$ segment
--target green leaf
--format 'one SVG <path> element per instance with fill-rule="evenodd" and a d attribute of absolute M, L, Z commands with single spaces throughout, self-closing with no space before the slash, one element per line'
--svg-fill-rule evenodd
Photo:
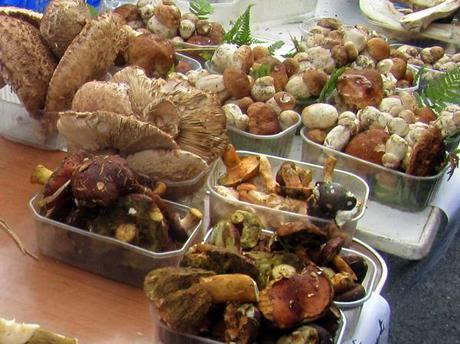
<path fill-rule="evenodd" d="M 460 95 L 460 67 L 458 67 L 453 70 L 445 73 L 427 82 L 426 87 L 418 94 L 417 99 L 420 106 L 429 107 L 438 115 L 448 104 L 452 103 L 456 104 L 459 103 Z"/>
<path fill-rule="evenodd" d="M 98 9 L 88 4 L 87 5 L 89 9 L 90 15 L 92 17 L 97 17 L 99 14 Z"/>
<path fill-rule="evenodd" d="M 214 8 L 212 4 L 210 4 L 208 0 L 194 0 L 190 2 L 189 8 L 190 12 L 196 15 L 199 19 L 204 20 L 208 19 L 210 14 L 214 13 Z"/>
<path fill-rule="evenodd" d="M 271 74 L 272 70 L 271 65 L 269 64 L 263 63 L 265 64 L 262 64 L 258 67 L 254 69 L 253 68 L 251 72 L 251 76 L 252 76 L 256 79 L 266 76 L 268 76 Z"/>
<path fill-rule="evenodd" d="M 251 45 L 249 44 L 260 42 L 260 41 L 252 37 L 251 29 L 250 27 L 251 9 L 254 5 L 250 4 L 247 8 L 244 13 L 237 18 L 232 27 L 229 31 L 227 31 L 224 37 L 224 41 L 228 43 L 235 44 L 239 46 L 246 45 Z"/>
<path fill-rule="evenodd" d="M 275 42 L 268 47 L 268 51 L 269 51 L 271 55 L 275 55 L 273 54 L 279 49 L 284 46 L 284 42 L 280 40 Z"/>
<path fill-rule="evenodd" d="M 335 71 L 331 76 L 324 86 L 318 98 L 318 102 L 322 103 L 326 101 L 336 88 L 337 83 L 338 79 L 345 71 L 347 67 L 343 66 Z"/>

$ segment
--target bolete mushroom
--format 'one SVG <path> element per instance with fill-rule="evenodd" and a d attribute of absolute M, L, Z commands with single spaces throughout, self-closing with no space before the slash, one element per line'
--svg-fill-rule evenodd
<path fill-rule="evenodd" d="M 13 6 L 0 6 L 0 15 L 4 15 L 19 19 L 29 23 L 39 30 L 40 27 L 40 23 L 43 17 L 42 13 L 26 9 Z"/>
<path fill-rule="evenodd" d="M 369 106 L 378 106 L 383 98 L 384 94 L 383 83 L 381 76 L 376 70 L 367 69 L 363 70 L 355 70 L 351 69 L 343 73 L 338 79 L 337 88 L 339 94 L 345 103 L 349 106 L 360 109 Z"/>
<path fill-rule="evenodd" d="M 218 183 L 224 186 L 235 186 L 256 176 L 259 170 L 260 158 L 257 156 L 251 156 L 251 155 L 241 158 L 240 157 L 233 146 L 234 145 L 229 145 L 227 150 L 224 154 L 222 158 L 227 170 L 225 175 L 219 178 Z"/>

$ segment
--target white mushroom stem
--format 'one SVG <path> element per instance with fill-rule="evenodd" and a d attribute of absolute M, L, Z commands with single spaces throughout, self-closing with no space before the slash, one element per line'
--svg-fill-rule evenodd
<path fill-rule="evenodd" d="M 348 143 L 351 137 L 351 131 L 348 127 L 341 125 L 336 125 L 332 130 L 328 132 L 324 142 L 324 146 L 340 151 L 343 150 Z"/>
<path fill-rule="evenodd" d="M 448 108 L 441 112 L 440 116 L 438 118 L 435 122 L 434 125 L 440 130 L 443 137 L 447 137 L 453 134 L 460 129 L 460 106 L 449 107 L 453 111 L 447 111 L 449 108 Z"/>
<path fill-rule="evenodd" d="M 215 51 L 211 60 L 213 64 L 219 72 L 223 72 L 224 70 L 232 65 L 233 61 L 233 57 L 234 53 L 238 50 L 237 46 L 229 44 L 222 44 Z"/>
<path fill-rule="evenodd" d="M 357 117 L 353 112 L 349 111 L 345 111 L 339 115 L 337 124 L 340 125 L 344 126 L 350 129 L 351 135 L 355 135 L 359 130 L 359 122 Z"/>
<path fill-rule="evenodd" d="M 419 140 L 423 134 L 428 128 L 428 125 L 424 123 L 418 122 L 414 123 L 409 125 L 409 131 L 405 137 L 405 139 L 412 148 Z"/>
<path fill-rule="evenodd" d="M 208 75 L 209 75 L 208 71 L 204 69 L 203 69 L 199 71 L 194 70 L 190 70 L 190 71 L 186 73 L 186 75 L 190 84 L 194 86 L 199 79 Z"/>
<path fill-rule="evenodd" d="M 384 166 L 389 168 L 396 169 L 400 166 L 402 161 L 405 157 L 408 149 L 408 144 L 406 140 L 399 136 L 394 134 L 386 141 L 385 148 L 385 153 L 382 158 L 382 162 Z"/>
<path fill-rule="evenodd" d="M 311 94 L 307 86 L 304 82 L 303 79 L 302 74 L 297 74 L 290 77 L 287 84 L 285 88 L 286 92 L 287 92 L 297 99 L 305 99 L 310 98 Z"/>
<path fill-rule="evenodd" d="M 245 114 L 243 114 L 241 110 L 237 105 L 233 104 L 227 104 L 222 107 L 222 109 L 226 117 L 228 126 L 229 125 L 235 127 L 241 130 L 245 131 L 248 129 L 249 121 L 249 117 Z"/>
<path fill-rule="evenodd" d="M 284 130 L 296 124 L 299 120 L 299 114 L 296 112 L 292 110 L 285 110 L 280 113 L 278 117 L 279 123 L 282 129 Z"/>
<path fill-rule="evenodd" d="M 389 73 L 391 69 L 393 66 L 393 60 L 389 59 L 385 59 L 378 62 L 377 67 L 378 71 L 382 74 L 387 73 Z"/>
<path fill-rule="evenodd" d="M 213 74 L 202 77 L 195 82 L 195 86 L 199 89 L 212 92 L 213 93 L 218 93 L 226 90 L 223 79 L 223 75 Z"/>
<path fill-rule="evenodd" d="M 275 99 L 274 97 L 273 97 L 266 101 L 266 104 L 270 106 L 275 112 L 278 116 L 279 116 L 282 111 L 281 107 L 279 105 Z"/>
<path fill-rule="evenodd" d="M 387 124 L 386 130 L 391 134 L 395 134 L 401 137 L 402 137 L 406 136 L 409 131 L 409 125 L 403 118 L 397 117 L 396 118 L 392 118 Z"/>
<path fill-rule="evenodd" d="M 184 39 L 186 39 L 190 38 L 193 34 L 195 30 L 195 25 L 191 20 L 185 19 L 186 20 L 181 20 L 179 28 L 179 32 L 181 36 Z"/>
<path fill-rule="evenodd" d="M 359 121 L 359 125 L 361 129 L 365 130 L 368 129 L 376 123 L 378 123 L 379 117 L 380 117 L 382 112 L 380 111 L 376 108 L 371 106 L 368 106 L 358 111 L 357 116 Z"/>

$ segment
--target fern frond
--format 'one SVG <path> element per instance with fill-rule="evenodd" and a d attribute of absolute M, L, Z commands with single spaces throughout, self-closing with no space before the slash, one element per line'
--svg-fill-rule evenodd
<path fill-rule="evenodd" d="M 458 67 L 453 70 L 445 73 L 444 74 L 429 81 L 428 82 L 425 89 L 420 92 L 417 98 L 420 106 L 427 106 L 431 108 L 439 115 L 442 110 L 450 103 L 459 103 L 460 99 L 460 67 Z"/>
<path fill-rule="evenodd" d="M 196 15 L 199 19 L 204 20 L 208 19 L 210 14 L 214 13 L 214 7 L 210 4 L 208 0 L 194 0 L 190 2 L 189 7 L 190 12 Z"/>
<path fill-rule="evenodd" d="M 270 64 L 264 63 L 258 67 L 251 70 L 251 76 L 255 79 L 261 78 L 262 77 L 271 75 L 272 69 Z"/>
<path fill-rule="evenodd" d="M 247 8 L 243 14 L 237 18 L 237 19 L 230 30 L 225 33 L 224 37 L 224 41 L 228 43 L 235 44 L 239 46 L 245 45 L 249 45 L 253 43 L 260 43 L 262 42 L 252 37 L 250 25 L 251 15 L 251 9 L 254 5 L 250 4 Z"/>
<path fill-rule="evenodd" d="M 275 42 L 268 47 L 268 50 L 272 56 L 278 49 L 279 49 L 284 46 L 284 42 L 280 40 Z"/>
<path fill-rule="evenodd" d="M 335 71 L 328 80 L 321 91 L 321 92 L 318 98 L 318 102 L 321 103 L 326 101 L 334 91 L 336 88 L 337 82 L 339 78 L 345 71 L 347 67 L 343 66 Z"/>

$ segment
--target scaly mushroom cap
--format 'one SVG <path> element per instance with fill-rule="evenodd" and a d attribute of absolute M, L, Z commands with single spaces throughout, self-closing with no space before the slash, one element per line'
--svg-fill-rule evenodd
<path fill-rule="evenodd" d="M 406 172 L 409 174 L 417 176 L 431 176 L 437 174 L 436 170 L 443 164 L 445 153 L 445 147 L 443 137 L 439 129 L 434 127 L 429 127 L 422 135 L 419 141 L 415 144 Z"/>
<path fill-rule="evenodd" d="M 122 83 L 129 86 L 129 95 L 132 108 L 134 113 L 139 116 L 143 116 L 144 109 L 155 100 L 156 93 L 165 81 L 162 79 L 157 79 L 153 80 L 148 78 L 145 73 L 141 68 L 134 66 L 129 66 L 114 74 L 110 81 L 116 83 Z"/>
<path fill-rule="evenodd" d="M 85 1 L 81 0 L 52 0 L 46 8 L 40 24 L 40 32 L 43 38 L 54 53 L 59 59 L 63 56 L 67 48 L 75 37 L 79 34 L 87 22 L 91 20 L 89 9 L 86 5 Z"/>
<path fill-rule="evenodd" d="M 38 29 L 40 28 L 40 23 L 42 19 L 43 15 L 41 13 L 26 9 L 10 6 L 6 6 L 4 7 L 0 7 L 0 15 L 5 15 L 19 19 L 27 22 L 32 25 Z"/>
<path fill-rule="evenodd" d="M 67 111 L 59 114 L 60 116 L 57 125 L 59 131 L 66 139 L 69 145 L 77 149 L 81 149 L 93 152 L 101 151 L 107 149 L 116 149 L 124 153 L 132 153 L 150 149 L 177 149 L 178 147 L 171 136 L 154 126 L 148 123 L 142 122 L 132 117 L 128 117 L 113 113 L 104 111 L 90 112 L 81 112 Z"/>
<path fill-rule="evenodd" d="M 53 55 L 46 45 L 42 41 L 40 35 L 39 30 L 27 22 L 13 17 L 0 14 L 0 74 L 6 84 L 10 85 L 29 113 L 36 118 L 40 117 L 39 110 L 43 109 L 45 102 L 47 88 L 50 80 L 56 67 L 56 63 Z"/>
<path fill-rule="evenodd" d="M 110 82 L 96 81 L 91 81 L 81 86 L 73 98 L 71 110 L 78 112 L 89 112 L 104 111 L 122 114 L 125 115 L 132 115 L 133 113 L 129 96 L 129 87 L 125 84 L 119 84 Z"/>
<path fill-rule="evenodd" d="M 202 91 L 193 87 L 186 81 L 175 79 L 170 79 L 161 88 L 160 95 L 164 95 L 176 105 L 180 118 L 180 126 L 179 133 L 176 140 L 181 148 L 202 157 L 208 164 L 222 155 L 228 144 L 228 138 L 226 134 L 226 119 L 216 95 Z"/>
<path fill-rule="evenodd" d="M 124 34 L 121 29 L 122 25 L 118 15 L 108 14 L 104 14 L 86 24 L 82 31 L 79 33 L 66 50 L 57 67 L 50 82 L 46 102 L 45 110 L 48 112 L 55 112 L 69 110 L 74 96 L 78 89 L 86 82 L 96 79 L 107 72 L 108 67 L 113 63 L 124 41 Z"/>
<path fill-rule="evenodd" d="M 314 266 L 308 266 L 305 271 L 300 274 L 295 274 L 287 278 L 282 278 L 271 282 L 267 288 L 260 293 L 260 297 L 259 308 L 265 317 L 275 326 L 282 329 L 294 327 L 303 323 L 313 321 L 319 318 L 325 314 L 332 302 L 334 295 L 334 290 L 329 279 Z"/>
<path fill-rule="evenodd" d="M 131 155 L 126 158 L 130 167 L 136 172 L 150 177 L 156 180 L 160 180 L 164 182 L 173 181 L 180 181 L 189 180 L 196 177 L 208 169 L 207 163 L 200 157 L 192 153 L 179 149 L 173 150 L 155 149 L 153 150 L 148 150 L 140 151 Z"/>

